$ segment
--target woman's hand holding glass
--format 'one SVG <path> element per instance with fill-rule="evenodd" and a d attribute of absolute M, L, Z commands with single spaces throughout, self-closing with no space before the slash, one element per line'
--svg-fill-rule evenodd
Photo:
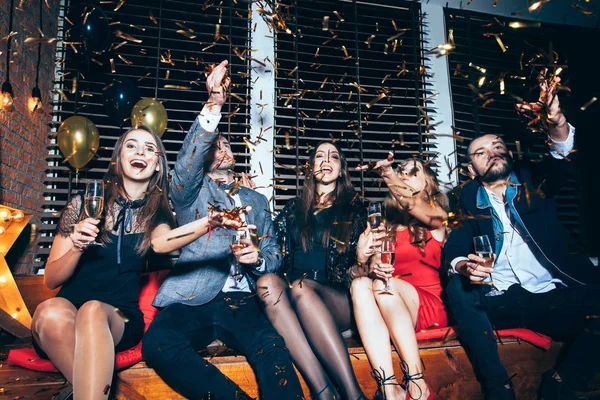
<path fill-rule="evenodd" d="M 367 226 L 364 232 L 361 234 L 357 243 L 357 259 L 363 266 L 363 271 L 358 271 L 360 276 L 365 276 L 373 272 L 368 266 L 370 258 L 377 254 L 377 252 L 381 247 L 382 241 L 385 236 L 385 230 L 381 229 L 377 231 L 372 230 L 371 223 L 367 222 Z"/>
<path fill-rule="evenodd" d="M 97 226 L 100 221 L 99 219 L 87 218 L 72 226 L 73 230 L 69 237 L 75 247 L 80 251 L 85 250 L 89 244 L 94 242 L 98 236 L 99 230 Z"/>

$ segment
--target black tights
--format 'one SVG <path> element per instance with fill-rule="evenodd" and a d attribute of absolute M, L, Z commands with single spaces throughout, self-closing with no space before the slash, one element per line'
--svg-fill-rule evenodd
<path fill-rule="evenodd" d="M 340 333 L 351 327 L 351 304 L 348 290 L 306 279 L 301 282 L 295 281 L 291 290 L 285 281 L 275 274 L 267 274 L 257 281 L 258 294 L 265 305 L 265 312 L 277 331 L 284 339 L 294 362 L 308 385 L 314 399 L 339 399 L 356 400 L 365 398 L 355 376 L 344 339 Z M 342 392 L 341 398 L 328 375 L 329 373 Z"/>

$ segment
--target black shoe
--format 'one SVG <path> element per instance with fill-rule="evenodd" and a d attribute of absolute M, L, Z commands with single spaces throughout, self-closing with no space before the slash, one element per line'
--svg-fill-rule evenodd
<path fill-rule="evenodd" d="M 516 396 L 512 385 L 507 386 L 509 387 L 503 386 L 486 390 L 485 395 L 485 400 L 516 400 Z"/>
<path fill-rule="evenodd" d="M 555 371 L 551 370 L 544 373 L 542 377 L 542 381 L 538 393 L 538 400 L 577 400 L 578 398 L 573 390 L 563 381 L 559 381 L 553 378 Z"/>

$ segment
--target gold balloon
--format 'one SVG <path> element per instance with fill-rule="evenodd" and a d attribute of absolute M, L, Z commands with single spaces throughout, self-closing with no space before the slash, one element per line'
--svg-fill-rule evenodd
<path fill-rule="evenodd" d="M 59 128 L 57 136 L 59 147 L 65 158 L 74 168 L 79 169 L 86 165 L 92 158 L 95 154 L 99 146 L 99 132 L 93 122 L 86 118 L 81 116 L 72 116 L 63 121 Z"/>
<path fill-rule="evenodd" d="M 137 128 L 141 124 L 153 129 L 156 134 L 161 138 L 167 127 L 168 118 L 166 110 L 159 100 L 148 98 L 143 98 L 137 102 L 133 108 L 131 115 L 132 126 Z"/>

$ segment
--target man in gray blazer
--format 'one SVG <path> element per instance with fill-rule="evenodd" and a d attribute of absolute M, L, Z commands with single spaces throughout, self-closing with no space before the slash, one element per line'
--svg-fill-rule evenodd
<path fill-rule="evenodd" d="M 212 392 L 216 399 L 232 400 L 249 398 L 240 388 L 196 352 L 217 339 L 244 354 L 256 373 L 262 399 L 302 399 L 302 391 L 283 339 L 276 332 L 263 313 L 256 297 L 254 276 L 278 271 L 281 259 L 266 198 L 254 190 L 234 184 L 233 155 L 227 140 L 215 132 L 221 117 L 220 110 L 225 101 L 229 78 L 224 79 L 228 61 L 224 61 L 207 77 L 208 102 L 190 129 L 178 154 L 171 184 L 171 195 L 180 227 L 207 215 L 210 205 L 226 209 L 251 206 L 251 210 L 244 215 L 246 224 L 256 226 L 260 241 L 258 250 L 247 241 L 247 247 L 233 253 L 230 244 L 237 231 L 219 228 L 195 240 L 184 247 L 175 267 L 158 292 L 153 305 L 162 309 L 152 323 L 143 340 L 143 354 L 145 359 L 172 388 L 189 399 L 202 399 L 205 393 Z M 243 268 L 240 275 L 236 270 L 236 261 Z"/>

